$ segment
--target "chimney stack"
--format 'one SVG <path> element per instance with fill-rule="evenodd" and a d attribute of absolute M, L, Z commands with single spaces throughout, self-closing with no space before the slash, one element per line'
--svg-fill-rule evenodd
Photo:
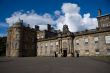
<path fill-rule="evenodd" d="M 35 25 L 35 30 L 39 30 L 39 26 L 37 25 Z"/>
<path fill-rule="evenodd" d="M 98 16 L 101 16 L 101 12 L 102 13 L 100 8 L 99 10 L 98 8 Z"/>
<path fill-rule="evenodd" d="M 47 24 L 47 27 L 48 31 L 51 31 L 51 25 L 49 24 Z"/>

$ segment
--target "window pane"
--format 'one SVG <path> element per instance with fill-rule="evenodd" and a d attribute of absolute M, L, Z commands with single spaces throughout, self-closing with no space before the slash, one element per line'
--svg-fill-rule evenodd
<path fill-rule="evenodd" d="M 110 49 L 107 49 L 107 55 L 110 55 Z"/>
<path fill-rule="evenodd" d="M 94 41 L 98 41 L 98 37 L 96 37 L 95 36 Z"/>
<path fill-rule="evenodd" d="M 110 43 L 110 36 L 105 36 L 105 39 L 106 43 Z"/>

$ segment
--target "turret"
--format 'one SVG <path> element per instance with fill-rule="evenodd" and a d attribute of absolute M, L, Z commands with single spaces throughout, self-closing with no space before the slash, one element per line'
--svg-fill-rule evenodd
<path fill-rule="evenodd" d="M 100 17 L 102 13 L 100 8 L 99 10 L 98 8 L 98 16 Z"/>
<path fill-rule="evenodd" d="M 47 27 L 48 31 L 51 31 L 51 25 L 49 24 L 47 24 Z"/>
<path fill-rule="evenodd" d="M 39 26 L 37 25 L 35 25 L 35 30 L 39 31 L 37 30 L 39 30 Z"/>

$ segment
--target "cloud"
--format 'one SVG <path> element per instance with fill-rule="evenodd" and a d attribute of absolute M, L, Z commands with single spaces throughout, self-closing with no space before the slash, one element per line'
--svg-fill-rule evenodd
<path fill-rule="evenodd" d="M 11 26 L 20 19 L 19 18 L 22 20 L 23 20 L 24 23 L 29 24 L 30 24 L 30 27 L 34 28 L 35 25 L 40 25 L 41 27 L 42 25 L 41 30 L 43 30 L 47 28 L 46 25 L 49 24 L 54 24 L 54 22 L 50 14 L 46 13 L 45 14 L 41 16 L 42 15 L 39 15 L 32 10 L 33 11 L 28 11 L 25 13 L 24 13 L 20 11 L 14 12 L 11 17 L 7 18 L 6 17 L 6 22 Z"/>
<path fill-rule="evenodd" d="M 90 18 L 90 13 L 86 13 L 88 14 L 84 14 L 82 21 L 83 26 L 88 29 L 93 29 L 97 27 L 98 27 L 97 19 L 95 18 Z"/>
<path fill-rule="evenodd" d="M 68 25 L 68 26 L 70 30 L 70 31 L 74 32 L 81 31 L 87 29 L 95 29 L 98 25 L 97 20 L 96 18 L 92 18 L 90 17 L 90 13 L 84 14 L 82 17 L 80 13 L 80 8 L 77 4 L 71 3 L 65 3 L 61 6 L 61 10 L 57 10 L 54 12 L 54 16 L 52 16 L 52 15 L 48 13 L 44 13 L 43 15 L 38 15 L 34 10 L 30 11 L 28 11 L 24 13 L 21 11 L 14 12 L 11 17 L 7 18 L 6 17 L 6 22 L 11 25 L 12 27 L 13 23 L 17 22 L 19 18 L 23 20 L 25 23 L 30 24 L 30 25 L 32 28 L 36 25 L 42 26 L 39 28 L 42 30 L 43 30 L 47 28 L 47 25 L 45 24 L 50 24 L 54 26 L 56 25 L 58 27 L 56 28 L 62 30 L 62 28 L 64 24 Z"/>
<path fill-rule="evenodd" d="M 80 9 L 80 6 L 79 8 L 77 4 L 69 3 L 64 3 L 62 7 L 61 6 L 62 12 L 71 14 L 72 13 L 79 13 Z"/>
<path fill-rule="evenodd" d="M 55 16 L 60 16 L 61 12 L 58 10 L 57 10 L 54 12 Z"/>
<path fill-rule="evenodd" d="M 60 16 L 56 22 L 57 22 L 58 29 L 61 29 L 61 31 L 64 24 L 68 25 L 68 26 L 70 30 L 70 31 L 74 32 L 81 31 L 87 29 L 95 29 L 97 26 L 97 19 L 95 18 L 90 18 L 90 13 L 84 14 L 83 18 L 80 13 L 79 15 L 80 9 L 80 8 L 77 4 L 69 3 L 64 3 L 61 8 L 63 13 L 65 14 L 61 16 Z"/>

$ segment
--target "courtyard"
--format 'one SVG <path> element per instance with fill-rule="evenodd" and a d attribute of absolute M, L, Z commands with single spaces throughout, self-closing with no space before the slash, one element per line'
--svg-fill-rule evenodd
<path fill-rule="evenodd" d="M 81 57 L 77 58 L 71 57 L 63 57 L 59 58 L 51 57 L 18 57 L 20 58 L 14 57 L 0 57 L 0 73 L 110 73 L 110 63 L 101 61 L 100 60 L 96 60 L 88 57 Z"/>

